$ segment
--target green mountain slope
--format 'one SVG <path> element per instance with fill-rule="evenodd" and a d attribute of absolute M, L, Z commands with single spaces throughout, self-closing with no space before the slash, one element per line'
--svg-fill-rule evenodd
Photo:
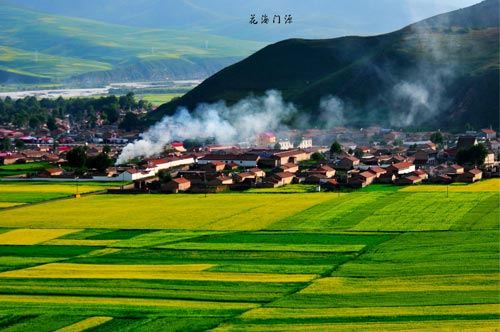
<path fill-rule="evenodd" d="M 144 68 L 169 66 L 163 70 L 171 74 L 172 78 L 187 78 L 204 77 L 264 46 L 263 43 L 239 40 L 214 35 L 171 29 L 150 29 L 108 24 L 89 20 L 40 13 L 16 7 L 0 0 L 0 70 L 19 72 L 30 76 L 54 79 L 67 79 L 76 75 L 87 74 L 86 79 L 100 79 L 106 77 L 122 78 L 124 73 L 133 70 L 140 72 L 143 79 L 154 74 Z M 107 71 L 107 74 L 88 75 L 88 72 Z"/>
<path fill-rule="evenodd" d="M 342 125 L 361 126 L 376 124 L 387 126 L 428 126 L 452 129 L 457 129 L 469 124 L 476 128 L 491 125 L 498 128 L 499 100 L 499 47 L 498 0 L 488 0 L 474 6 L 434 17 L 389 34 L 369 37 L 348 37 L 325 40 L 308 40 L 296 39 L 286 40 L 266 47 L 243 61 L 222 70 L 205 81 L 180 99 L 162 106 L 150 118 L 155 121 L 165 114 L 172 114 L 180 105 L 193 109 L 198 103 L 224 100 L 231 104 L 251 94 L 259 95 L 270 89 L 280 90 L 285 100 L 295 103 L 300 110 L 312 120 L 323 119 L 321 100 L 333 95 L 342 101 Z"/>

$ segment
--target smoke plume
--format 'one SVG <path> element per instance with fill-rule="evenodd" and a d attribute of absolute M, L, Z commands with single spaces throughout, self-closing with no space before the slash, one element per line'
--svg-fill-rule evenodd
<path fill-rule="evenodd" d="M 181 108 L 172 116 L 166 116 L 147 131 L 141 135 L 141 139 L 135 141 L 125 146 L 117 160 L 116 164 L 122 164 L 136 157 L 149 157 L 162 152 L 166 144 L 175 140 L 184 140 L 190 138 L 214 138 L 219 144 L 252 141 L 257 134 L 269 131 L 275 131 L 286 129 L 285 123 L 298 112 L 293 104 L 284 102 L 280 92 L 273 90 L 268 90 L 263 97 L 248 97 L 231 106 L 227 106 L 223 101 L 213 104 L 200 104 L 191 114 L 186 108 Z"/>
<path fill-rule="evenodd" d="M 346 108 L 344 102 L 339 98 L 335 96 L 329 95 L 321 98 L 319 107 L 320 107 L 319 119 L 322 124 L 327 128 L 339 126 L 343 126 L 346 122 L 345 117 Z"/>

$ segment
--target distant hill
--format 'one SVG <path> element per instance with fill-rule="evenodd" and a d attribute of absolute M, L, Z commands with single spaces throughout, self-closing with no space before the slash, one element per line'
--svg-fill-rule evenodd
<path fill-rule="evenodd" d="M 499 127 L 499 0 L 487 0 L 473 6 L 433 17 L 389 34 L 367 37 L 347 37 L 324 40 L 289 39 L 266 47 L 240 62 L 222 70 L 179 99 L 164 105 L 151 115 L 151 120 L 157 120 L 166 114 L 172 114 L 180 105 L 193 109 L 198 103 L 209 103 L 225 100 L 229 105 L 251 94 L 260 95 L 270 88 L 280 90 L 286 101 L 293 102 L 302 112 L 301 117 L 306 116 L 318 124 L 324 123 L 324 108 L 328 108 L 328 98 L 335 98 L 341 101 L 342 108 L 341 125 L 364 126 L 375 124 L 397 127 L 415 126 L 448 129 L 462 129 L 466 126 L 476 128 L 490 126 Z"/>
<path fill-rule="evenodd" d="M 325 0 L 303 1 L 277 0 L 218 0 L 214 1 L 200 0 L 91 0 L 79 1 L 57 0 L 4 0 L 17 5 L 47 13 L 90 19 L 108 23 L 139 27 L 169 29 L 183 29 L 220 35 L 240 39 L 274 42 L 289 38 L 330 38 L 348 35 L 370 35 L 389 32 L 424 18 L 474 4 L 480 0 L 441 0 L 437 1 L 407 0 Z M 282 25 L 268 24 L 249 25 L 250 14 L 255 14 L 258 20 L 264 14 L 271 16 L 275 14 L 283 15 L 288 14 L 293 15 L 293 24 Z"/>
<path fill-rule="evenodd" d="M 18 7 L 0 0 L 0 58 L 0 71 L 13 74 L 0 75 L 0 82 L 47 81 L 58 82 L 62 81 L 95 82 L 111 79 L 115 81 L 162 79 L 166 77 L 175 79 L 204 78 L 246 56 L 265 45 L 264 43 L 241 40 L 199 32 L 192 32 L 183 30 L 142 28 L 108 24 L 91 20 L 46 14 Z"/>

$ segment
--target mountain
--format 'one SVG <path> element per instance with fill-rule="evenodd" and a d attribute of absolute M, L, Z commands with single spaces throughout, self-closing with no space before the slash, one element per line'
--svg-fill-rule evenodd
<path fill-rule="evenodd" d="M 264 43 L 240 40 L 206 33 L 172 29 L 162 29 L 142 28 L 111 24 L 90 20 L 42 13 L 12 5 L 5 1 L 0 0 L 0 59 L 0 79 L 2 83 L 33 81 L 71 82 L 100 82 L 108 80 L 121 81 L 171 78 L 176 79 L 204 78 L 246 56 L 265 45 Z"/>
<path fill-rule="evenodd" d="M 473 4 L 479 0 L 417 0 L 355 0 L 323 0 L 301 1 L 279 0 L 219 0 L 215 1 L 197 0 L 93 0 L 79 1 L 57 0 L 8 0 L 14 4 L 46 13 L 78 17 L 114 24 L 150 28 L 173 29 L 187 29 L 191 31 L 206 32 L 238 39 L 257 40 L 268 42 L 274 42 L 292 37 L 299 38 L 332 38 L 349 34 L 370 35 L 391 31 L 424 18 Z M 265 24 L 249 25 L 250 14 L 255 14 L 258 20 L 265 14 L 271 17 L 276 14 L 283 16 L 289 13 L 293 18 L 293 24 Z"/>
<path fill-rule="evenodd" d="M 466 126 L 476 128 L 490 126 L 499 127 L 499 0 L 486 0 L 474 6 L 429 18 L 391 33 L 368 37 L 353 36 L 320 40 L 290 39 L 267 46 L 244 60 L 222 70 L 179 99 L 161 106 L 149 117 L 152 121 L 160 119 L 164 114 L 173 114 L 180 105 L 192 110 L 200 103 L 211 103 L 223 100 L 232 104 L 250 95 L 263 95 L 267 89 L 275 89 L 281 91 L 284 100 L 295 104 L 301 113 L 298 119 L 306 117 L 320 125 L 333 111 L 336 115 L 337 125 L 366 126 L 375 124 L 397 127 L 423 127 L 447 129 L 462 129 Z"/>

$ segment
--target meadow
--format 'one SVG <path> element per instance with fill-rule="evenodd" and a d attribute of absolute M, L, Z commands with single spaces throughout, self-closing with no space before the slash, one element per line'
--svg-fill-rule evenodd
<path fill-rule="evenodd" d="M 74 199 L 74 184 L 31 185 L 0 183 L 0 201 L 24 204 L 15 208 L 0 210 L 0 331 L 499 331 L 500 307 L 499 203 L 498 178 L 469 185 L 446 186 L 378 187 L 343 194 L 284 191 L 190 195 L 92 195 Z M 82 190 L 101 190 L 97 185 L 82 185 Z M 70 198 L 57 200 L 65 192 Z"/>

